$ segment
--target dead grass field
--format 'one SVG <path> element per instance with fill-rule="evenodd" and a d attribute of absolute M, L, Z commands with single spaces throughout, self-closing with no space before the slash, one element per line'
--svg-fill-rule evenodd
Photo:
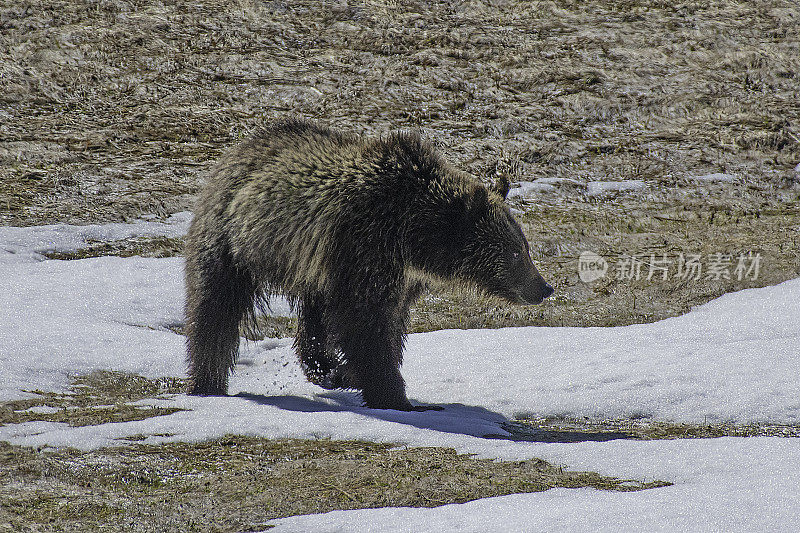
<path fill-rule="evenodd" d="M 697 1 L 493 2 L 240 2 L 13 2 L 0 9 L 0 224 L 131 220 L 143 214 L 167 215 L 189 207 L 204 171 L 219 152 L 264 120 L 289 114 L 318 119 L 332 125 L 375 134 L 397 128 L 420 128 L 455 164 L 485 179 L 511 161 L 514 179 L 568 178 L 550 190 L 516 201 L 542 272 L 559 290 L 546 307 L 523 309 L 441 287 L 415 311 L 414 332 L 449 327 L 494 327 L 508 325 L 619 325 L 673 316 L 728 291 L 777 283 L 800 274 L 798 247 L 800 178 L 793 168 L 800 160 L 800 10 L 794 2 Z M 609 280 L 588 285 L 578 281 L 576 259 L 583 249 L 609 255 L 679 253 L 762 253 L 763 266 L 759 279 L 640 282 Z M 644 191 L 597 197 L 586 194 L 589 180 L 644 179 Z M 691 179 L 715 171 L 737 176 L 733 182 L 712 183 Z M 115 253 L 114 246 L 98 243 L 93 253 Z"/>
<path fill-rule="evenodd" d="M 412 331 L 518 325 L 620 325 L 672 317 L 728 291 L 774 284 L 800 275 L 800 124 L 800 7 L 792 0 L 433 1 L 369 0 L 348 2 L 85 0 L 0 1 L 0 225 L 129 221 L 147 213 L 162 217 L 190 208 L 204 171 L 221 151 L 265 120 L 292 114 L 371 134 L 399 128 L 419 128 L 454 164 L 486 180 L 506 168 L 515 181 L 565 177 L 551 188 L 514 201 L 542 274 L 559 290 L 551 302 L 532 308 L 511 307 L 469 292 L 438 286 L 414 309 Z M 569 473 L 536 461 L 520 464 L 486 463 L 441 450 L 394 450 L 368 443 L 269 441 L 232 437 L 198 445 L 124 446 L 89 453 L 0 447 L 0 530 L 89 531 L 120 523 L 134 531 L 242 530 L 270 517 L 332 509 L 390 505 L 430 505 L 554 486 L 595 486 L 614 490 L 628 485 L 587 473 Z M 160 415 L 127 405 L 134 399 L 169 394 L 176 383 L 151 384 L 108 373 L 84 378 L 84 391 L 69 397 L 45 391 L 27 404 L 2 405 L 0 424 L 42 419 L 81 425 Z M 588 249 L 615 262 L 622 254 L 762 254 L 759 279 L 645 280 L 607 278 L 587 285 L 578 279 L 577 256 Z M 797 435 L 797 428 L 680 426 L 648 421 L 535 420 L 513 423 L 519 439 L 565 438 L 566 434 L 619 434 L 628 438 L 713 437 L 723 435 Z M 180 254 L 180 240 L 135 240 L 94 244 L 70 258 L 110 254 Z M 642 191 L 590 196 L 589 181 L 644 180 Z M 293 322 L 283 318 L 265 330 L 269 335 L 291 334 Z M 728 182 L 697 181 L 694 177 L 719 171 L 736 177 Z M 232 508 L 211 508 L 211 494 L 223 494 Z M 143 513 L 159 517 L 150 530 Z"/>
<path fill-rule="evenodd" d="M 631 491 L 670 485 L 656 480 L 648 483 L 604 477 L 588 472 L 569 472 L 540 460 L 498 463 L 455 454 L 452 450 L 429 448 L 392 449 L 388 446 L 365 442 L 274 440 L 230 436 L 200 444 L 130 445 L 84 453 L 70 449 L 51 450 L 41 453 L 0 443 L 0 459 L 9 466 L 0 470 L 0 501 L 11 527 L 21 529 L 37 523 L 39 531 L 78 531 L 113 530 L 158 532 L 169 531 L 238 532 L 264 529 L 263 523 L 272 518 L 333 510 L 395 506 L 427 507 L 513 493 L 542 491 L 555 487 L 592 487 L 604 490 Z"/>
<path fill-rule="evenodd" d="M 707 198 L 704 207 L 756 207 L 798 200 L 792 168 L 800 161 L 798 78 L 800 70 L 800 10 L 793 1 L 693 1 L 433 2 L 236 2 L 64 1 L 5 1 L 0 12 L 0 73 L 2 190 L 0 220 L 15 224 L 125 220 L 144 213 L 167 214 L 190 207 L 200 173 L 221 150 L 265 119 L 292 114 L 323 120 L 331 125 L 375 133 L 397 128 L 419 128 L 442 147 L 454 164 L 486 176 L 500 159 L 519 160 L 523 177 L 567 177 L 577 180 L 635 178 L 651 181 L 655 192 L 681 204 L 689 175 L 718 171 L 742 174 L 748 186 L 746 198 Z"/>

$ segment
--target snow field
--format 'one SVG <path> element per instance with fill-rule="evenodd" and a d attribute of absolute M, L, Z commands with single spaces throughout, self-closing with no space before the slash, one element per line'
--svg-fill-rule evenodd
<path fill-rule="evenodd" d="M 567 468 L 641 480 L 659 479 L 676 483 L 671 487 L 632 493 L 555 489 L 543 493 L 508 496 L 431 509 L 384 509 L 340 512 L 279 520 L 275 531 L 487 531 L 567 531 L 793 531 L 800 530 L 800 440 L 773 438 L 735 438 L 638 442 L 622 441 L 546 444 L 482 438 L 504 433 L 500 425 L 511 417 L 527 414 L 608 417 L 642 416 L 678 422 L 800 423 L 800 376 L 796 370 L 800 343 L 800 279 L 774 286 L 728 294 L 679 317 L 651 324 L 612 328 L 510 328 L 498 330 L 442 331 L 409 336 L 403 371 L 412 401 L 444 405 L 442 412 L 406 413 L 365 409 L 353 392 L 326 392 L 304 381 L 287 338 L 242 344 L 242 356 L 231 384 L 232 397 L 152 400 L 188 410 L 140 421 L 72 428 L 63 424 L 38 422 L 0 427 L 0 439 L 26 446 L 73 446 L 84 449 L 120 444 L 118 438 L 138 434 L 168 434 L 172 437 L 150 437 L 144 442 L 195 441 L 235 433 L 270 437 L 362 439 L 416 446 L 450 446 L 461 452 L 505 460 L 539 457 Z M 29 396 L 28 390 L 64 390 L 71 376 L 97 369 L 123 370 L 151 377 L 184 375 L 184 341 L 169 328 L 182 323 L 182 258 L 159 259 L 104 257 L 73 261 L 40 260 L 39 251 L 82 242 L 68 226 L 51 242 L 36 228 L 16 228 L 0 234 L 0 251 L 0 397 L 4 400 Z M 136 235 L 138 228 L 117 228 L 123 235 Z M 13 246 L 3 238 L 13 233 Z"/>

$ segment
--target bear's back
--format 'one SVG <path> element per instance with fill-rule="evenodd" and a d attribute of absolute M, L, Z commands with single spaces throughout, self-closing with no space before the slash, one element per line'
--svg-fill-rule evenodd
<path fill-rule="evenodd" d="M 367 139 L 292 119 L 273 124 L 259 130 L 224 157 L 213 172 L 209 186 L 217 193 L 213 201 L 221 204 L 232 252 L 245 263 L 266 273 L 285 290 L 296 293 L 295 287 L 325 284 L 331 270 L 338 272 L 351 268 L 364 268 L 356 262 L 378 263 L 397 256 L 405 221 L 416 216 L 415 211 L 427 196 L 442 194 L 442 177 L 448 174 L 446 167 L 431 148 L 413 134 L 393 134 L 381 139 Z"/>

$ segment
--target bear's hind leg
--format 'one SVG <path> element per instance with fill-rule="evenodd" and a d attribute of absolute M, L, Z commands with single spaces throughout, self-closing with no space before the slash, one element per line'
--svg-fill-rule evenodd
<path fill-rule="evenodd" d="M 325 323 L 323 299 L 319 296 L 306 295 L 300 299 L 297 332 L 294 343 L 294 347 L 299 358 L 302 370 L 309 381 L 325 388 L 335 388 L 340 385 L 331 382 L 332 373 L 337 367 L 339 362 L 329 340 Z"/>
<path fill-rule="evenodd" d="M 188 349 L 189 381 L 189 393 L 197 395 L 227 395 L 228 376 L 235 364 L 239 346 L 239 325 L 246 313 L 251 310 L 254 303 L 256 287 L 251 275 L 235 266 L 227 252 L 200 254 L 187 247 L 186 279 L 187 289 L 186 314 L 186 330 Z"/>

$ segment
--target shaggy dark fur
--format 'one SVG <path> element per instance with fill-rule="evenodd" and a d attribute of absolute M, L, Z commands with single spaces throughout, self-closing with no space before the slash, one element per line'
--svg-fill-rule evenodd
<path fill-rule="evenodd" d="M 297 307 L 299 318 L 295 347 L 308 380 L 328 388 L 359 388 L 368 407 L 412 410 L 399 369 L 410 306 L 423 289 L 426 276 L 463 280 L 515 303 L 538 303 L 552 293 L 530 260 L 527 242 L 499 194 L 449 166 L 415 134 L 397 134 L 370 140 L 292 119 L 266 127 L 222 157 L 200 195 L 186 245 L 187 329 L 191 393 L 204 395 L 225 394 L 238 351 L 240 322 L 251 316 L 266 294 L 285 294 Z"/>

